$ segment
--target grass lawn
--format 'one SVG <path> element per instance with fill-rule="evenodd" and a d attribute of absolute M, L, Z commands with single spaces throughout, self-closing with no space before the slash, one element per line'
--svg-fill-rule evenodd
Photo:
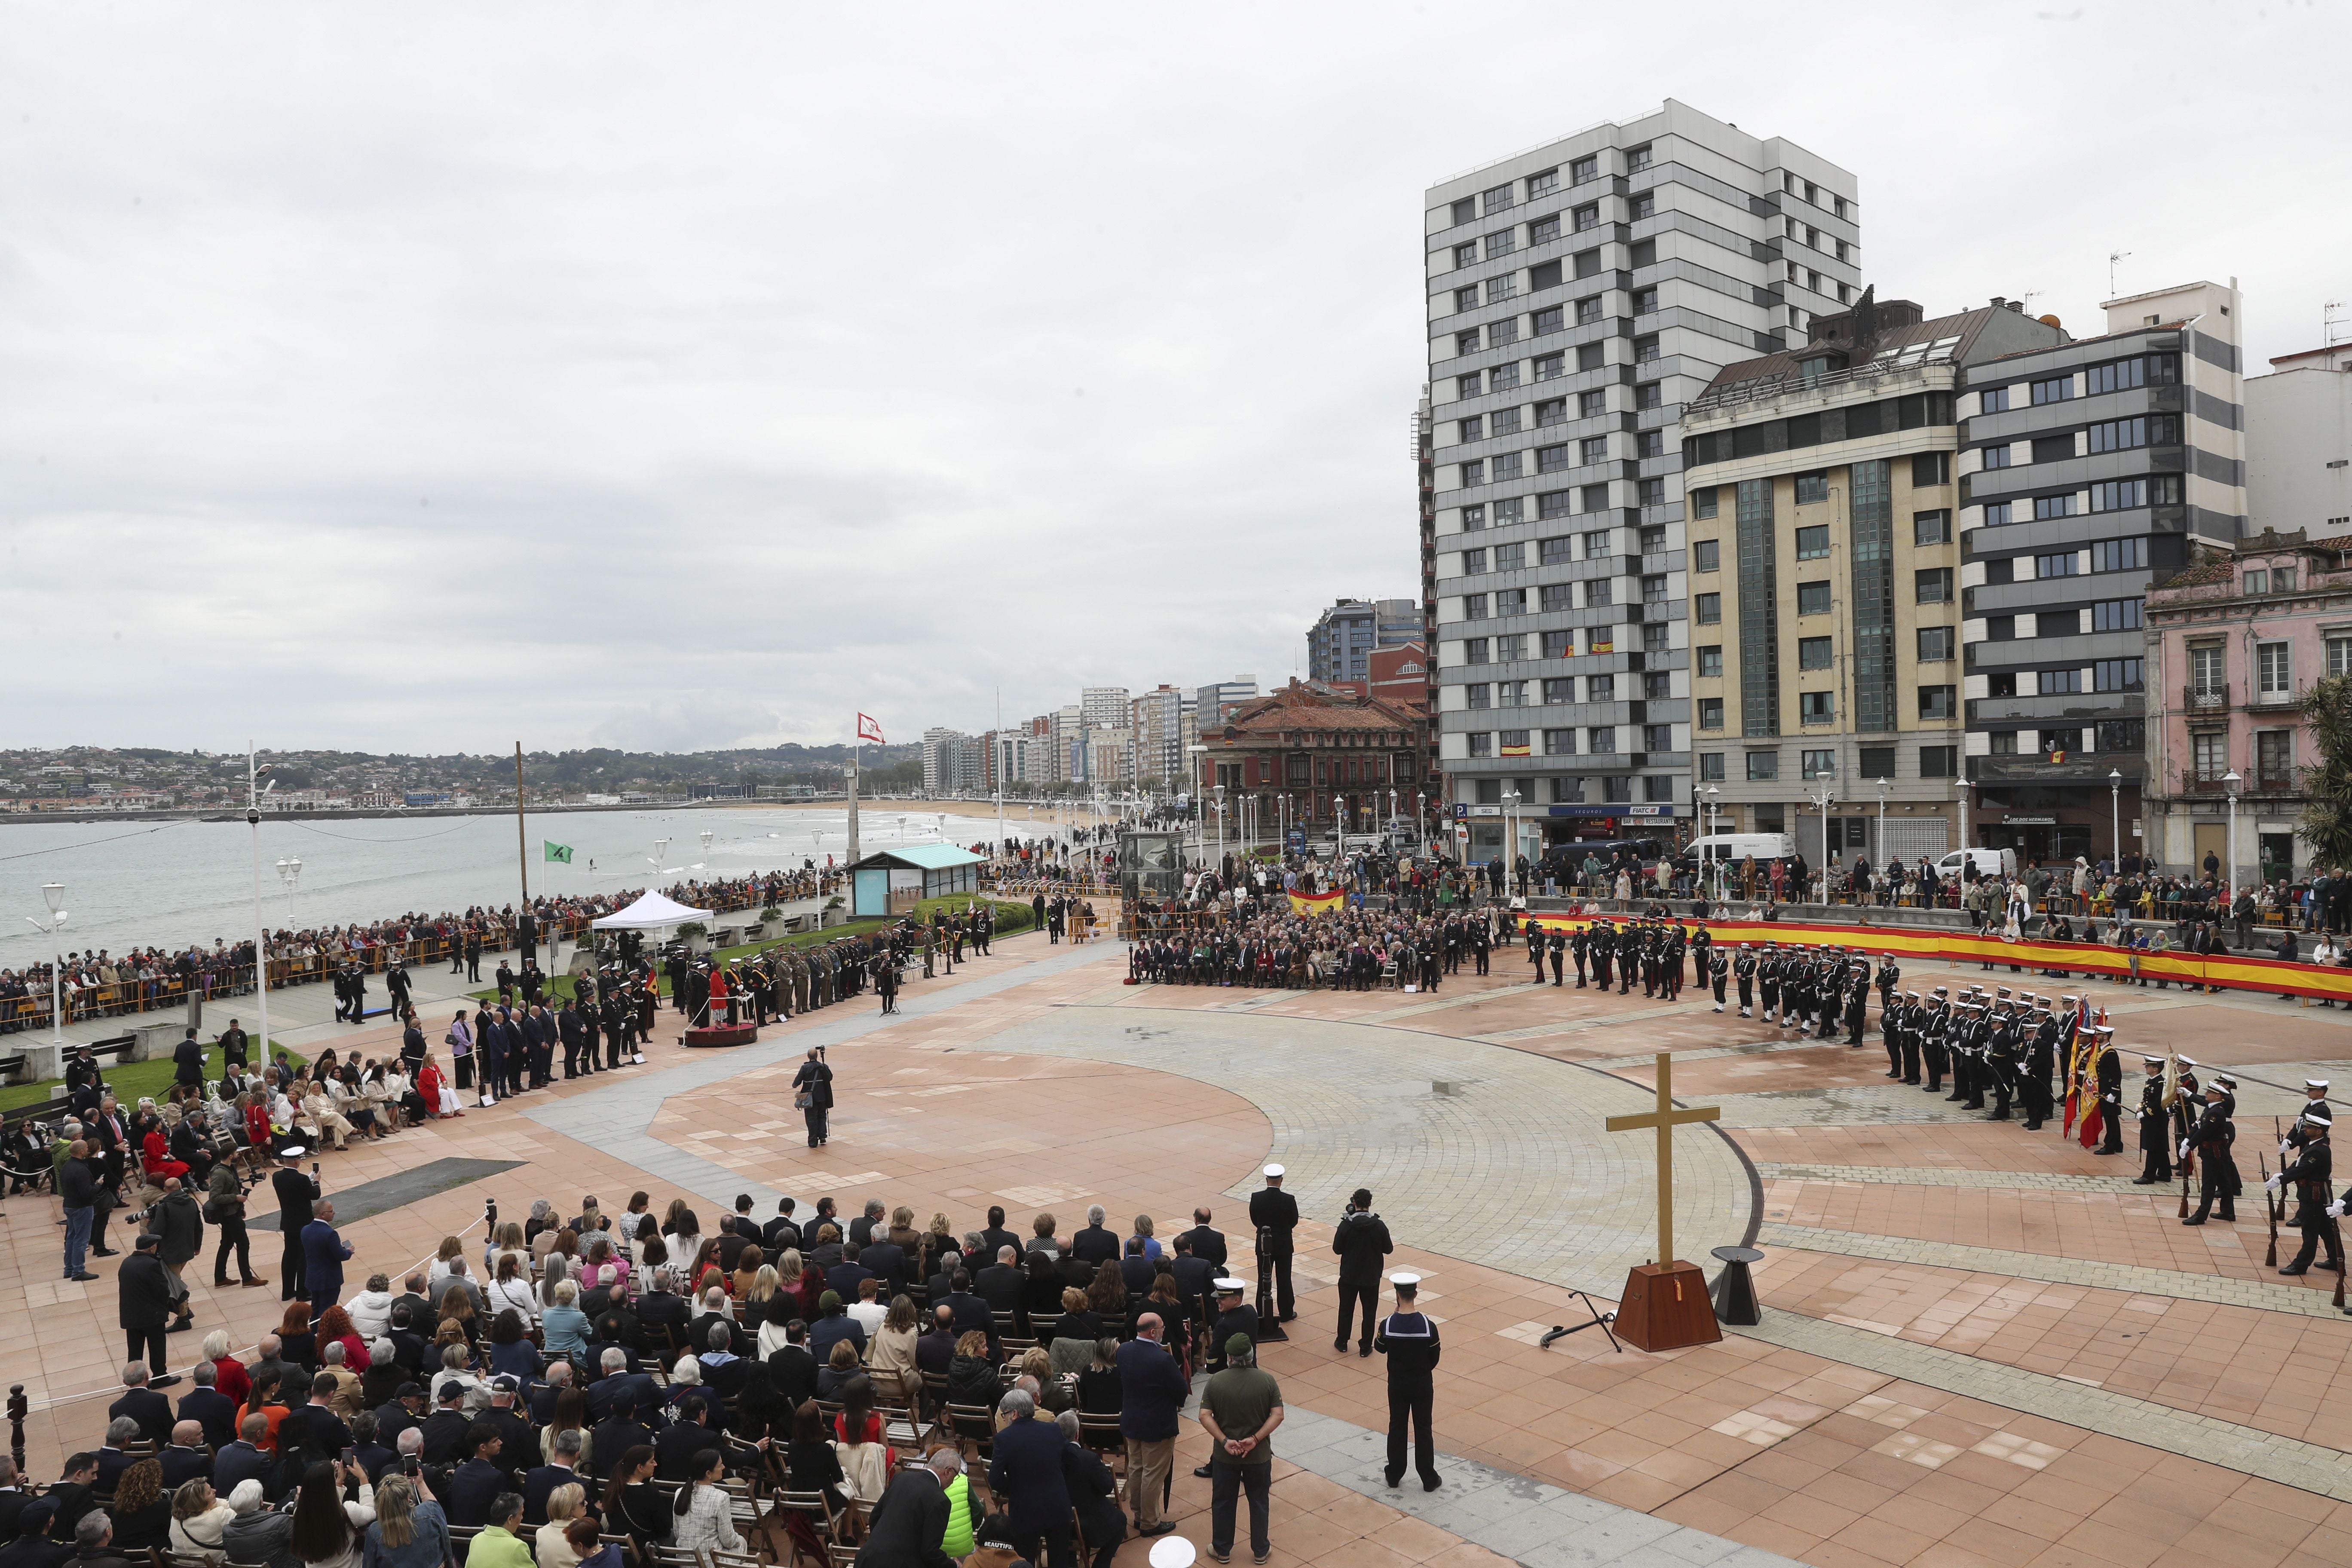
<path fill-rule="evenodd" d="M 134 1106 L 141 1097 L 152 1097 L 161 1101 L 174 1079 L 175 1062 L 168 1058 L 120 1065 L 101 1060 L 102 1077 L 126 1108 Z M 52 1079 L 36 1083 L 0 1088 L 0 1112 L 41 1103 L 63 1095 L 63 1079 Z M 206 1078 L 216 1079 L 222 1071 L 222 1058 L 218 1047 L 210 1047 L 205 1052 Z M 257 1051 L 249 1044 L 248 1058 L 257 1062 L 274 1059 L 268 1051 Z M 309 1059 L 300 1053 L 280 1047 L 298 1065 Z M 0 1054 L 8 1048 L 0 1042 Z"/>
<path fill-rule="evenodd" d="M 852 920 L 838 926 L 716 950 L 722 963 L 750 956 L 780 947 L 812 947 L 846 936 L 860 936 L 897 922 L 893 920 L 870 917 Z M 995 935 L 1016 934 L 1034 923 L 1028 905 L 993 900 L 996 914 Z M 969 894 L 920 900 L 912 913 L 927 921 L 938 908 L 961 908 L 973 901 Z M 545 994 L 558 1002 L 575 995 L 572 975 L 551 976 Z M 498 994 L 495 986 L 470 994 L 478 1001 L 494 1002 Z M 661 995 L 669 994 L 667 976 L 656 973 Z"/>

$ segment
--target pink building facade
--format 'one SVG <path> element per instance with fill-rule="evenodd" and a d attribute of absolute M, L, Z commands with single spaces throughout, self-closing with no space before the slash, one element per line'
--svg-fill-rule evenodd
<path fill-rule="evenodd" d="M 2147 592 L 2145 609 L 2147 708 L 2161 718 L 2148 726 L 2145 807 L 2148 848 L 2169 871 L 2198 872 L 2210 855 L 2242 885 L 2309 874 L 2309 850 L 2294 831 L 2305 806 L 2301 771 L 2316 761 L 2312 735 L 2295 707 L 2313 683 L 2326 676 L 2352 673 L 2352 536 L 2309 541 L 2301 531 L 2249 537 L 2226 552 L 2214 552 Z"/>

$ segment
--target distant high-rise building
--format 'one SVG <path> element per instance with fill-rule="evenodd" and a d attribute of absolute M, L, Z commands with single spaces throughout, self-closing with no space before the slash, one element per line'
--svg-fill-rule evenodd
<path fill-rule="evenodd" d="M 2272 373 L 2244 380 L 2246 481 L 2249 532 L 2304 531 L 2313 540 L 2352 531 L 2352 342 L 2271 358 Z"/>
<path fill-rule="evenodd" d="M 1860 289 L 1858 188 L 1852 174 L 1789 142 L 1759 138 L 1671 100 L 1651 115 L 1591 129 L 1432 186 L 1424 198 L 1430 399 L 1425 448 L 1418 432 L 1424 596 L 1433 604 L 1439 759 L 1454 801 L 1469 806 L 1473 859 L 1501 854 L 1505 792 L 1517 795 L 1528 849 L 1622 819 L 1688 817 L 1691 740 L 1680 412 L 1727 363 L 1789 347 L 1814 314 L 1844 309 Z"/>
<path fill-rule="evenodd" d="M 1343 597 L 1324 610 L 1307 634 L 1309 679 L 1330 682 L 1365 679 L 1370 655 L 1377 648 L 1392 647 L 1419 637 L 1423 630 L 1417 604 L 1408 597 L 1368 601 Z"/>
<path fill-rule="evenodd" d="M 1123 687 L 1091 687 L 1081 689 L 1080 705 L 1085 724 L 1089 728 L 1124 728 L 1129 721 L 1129 690 Z"/>
<path fill-rule="evenodd" d="M 1192 701 L 1190 695 L 1163 683 L 1134 698 L 1130 703 L 1130 729 L 1134 738 L 1134 776 L 1138 782 L 1161 788 L 1179 788 L 1186 775 L 1183 752 L 1183 716 Z"/>
<path fill-rule="evenodd" d="M 924 733 L 920 745 L 924 793 L 940 796 L 980 793 L 987 787 L 985 756 L 981 738 L 937 726 Z"/>
<path fill-rule="evenodd" d="M 1255 675 L 1242 674 L 1229 679 L 1202 686 L 1196 689 L 1194 706 L 1197 725 L 1203 733 L 1221 726 L 1232 709 L 1258 696 L 1258 689 Z"/>

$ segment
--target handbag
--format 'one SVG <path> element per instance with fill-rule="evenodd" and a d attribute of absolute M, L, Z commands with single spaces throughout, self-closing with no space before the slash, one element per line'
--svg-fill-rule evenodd
<path fill-rule="evenodd" d="M 810 1109 L 813 1103 L 813 1095 L 811 1091 L 804 1089 L 796 1093 L 793 1103 L 794 1109 L 804 1110 Z"/>

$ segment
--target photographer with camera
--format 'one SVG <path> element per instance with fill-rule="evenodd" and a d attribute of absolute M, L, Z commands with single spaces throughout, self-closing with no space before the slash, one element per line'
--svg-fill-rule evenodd
<path fill-rule="evenodd" d="M 1360 1305 L 1361 1325 L 1358 1355 L 1368 1358 L 1372 1352 L 1375 1316 L 1385 1258 L 1393 1250 L 1392 1239 L 1383 1221 L 1371 1210 L 1372 1195 L 1369 1189 L 1358 1188 L 1334 1232 L 1332 1250 L 1340 1260 L 1339 1271 L 1339 1304 L 1334 1350 L 1345 1351 L 1357 1310 Z"/>

